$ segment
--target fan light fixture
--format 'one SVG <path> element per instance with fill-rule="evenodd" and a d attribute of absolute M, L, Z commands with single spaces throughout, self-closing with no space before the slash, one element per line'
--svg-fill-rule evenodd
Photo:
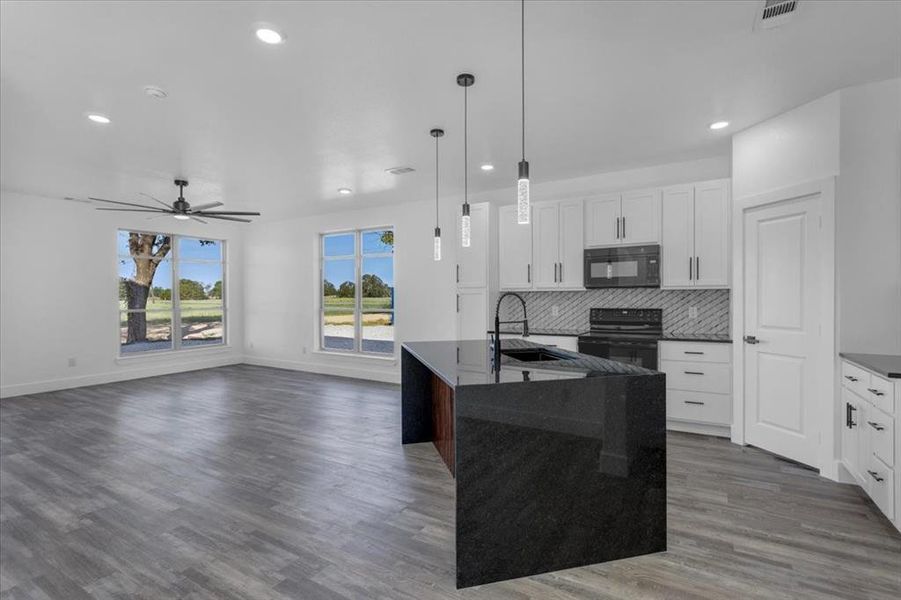
<path fill-rule="evenodd" d="M 444 130 L 439 128 L 435 128 L 430 131 L 430 135 L 435 139 L 435 193 L 436 215 L 436 225 L 434 231 L 433 254 L 433 258 L 436 262 L 441 260 L 441 232 L 439 224 L 439 162 L 438 139 L 444 135 Z"/>
<path fill-rule="evenodd" d="M 352 194 L 352 190 L 349 188 L 340 188 L 336 191 L 341 195 L 348 195 Z"/>
<path fill-rule="evenodd" d="M 472 86 L 475 80 L 474 75 L 467 73 L 463 73 L 457 76 L 457 84 L 464 88 L 464 202 L 462 207 L 461 228 L 461 243 L 462 247 L 471 247 L 471 227 L 470 206 L 468 202 L 468 88 Z"/>
<path fill-rule="evenodd" d="M 517 224 L 529 224 L 530 220 L 530 195 L 529 164 L 525 157 L 525 75 L 524 42 L 524 0 L 521 0 L 521 58 L 522 108 L 522 159 L 518 164 L 517 201 Z"/>

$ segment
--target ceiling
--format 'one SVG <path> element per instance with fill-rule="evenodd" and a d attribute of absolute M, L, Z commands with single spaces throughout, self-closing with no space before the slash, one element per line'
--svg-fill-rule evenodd
<path fill-rule="evenodd" d="M 2 2 L 0 24 L 0 184 L 4 189 L 57 197 L 99 195 L 127 201 L 143 191 L 167 200 L 174 196 L 173 177 L 189 178 L 188 201 L 223 200 L 229 209 L 260 209 L 265 217 L 311 214 L 434 197 L 434 147 L 429 128 L 444 126 L 442 187 L 447 194 L 462 192 L 462 89 L 455 84 L 456 73 L 470 70 L 477 78 L 470 92 L 470 192 L 512 186 L 520 150 L 519 2 L 424 2 Z M 802 2 L 795 20 L 781 28 L 755 31 L 753 25 L 762 2 L 530 2 L 526 4 L 527 155 L 535 182 L 728 153 L 731 133 L 841 87 L 901 75 L 901 2 Z M 271 22 L 288 37 L 285 44 L 269 47 L 253 37 L 254 23 Z M 170 97 L 154 101 L 141 91 L 150 84 L 165 88 Z M 88 110 L 108 114 L 113 123 L 103 127 L 85 119 Z M 713 133 L 706 125 L 718 119 L 730 120 L 732 127 Z M 416 172 L 396 177 L 384 171 L 404 164 Z M 497 166 L 489 175 L 477 169 L 484 160 Z M 352 187 L 352 196 L 337 196 L 338 187 Z"/>

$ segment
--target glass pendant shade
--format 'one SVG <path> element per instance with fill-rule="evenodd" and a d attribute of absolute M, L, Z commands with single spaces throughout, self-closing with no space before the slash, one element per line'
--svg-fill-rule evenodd
<path fill-rule="evenodd" d="M 519 175 L 517 189 L 517 224 L 530 224 L 530 193 L 529 166 L 527 161 L 521 161 L 519 164 Z"/>
<path fill-rule="evenodd" d="M 440 228 L 436 227 L 434 235 L 434 244 L 433 255 L 434 261 L 441 261 L 441 235 Z"/>
<path fill-rule="evenodd" d="M 468 203 L 463 205 L 463 212 L 461 220 L 461 243 L 462 247 L 471 247 L 471 229 L 470 208 Z"/>

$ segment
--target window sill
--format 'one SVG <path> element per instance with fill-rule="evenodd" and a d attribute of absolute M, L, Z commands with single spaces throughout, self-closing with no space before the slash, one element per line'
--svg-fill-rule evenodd
<path fill-rule="evenodd" d="M 315 349 L 310 352 L 317 356 L 323 356 L 349 358 L 360 359 L 385 363 L 396 364 L 397 362 L 397 358 L 394 354 L 390 355 L 380 356 L 376 354 L 365 353 L 347 352 Z"/>
<path fill-rule="evenodd" d="M 173 357 L 182 358 L 192 355 L 200 355 L 205 356 L 230 353 L 234 348 L 229 344 L 225 344 L 212 347 L 200 347 L 187 349 L 138 352 L 126 356 L 120 355 L 116 357 L 116 364 L 127 364 L 149 360 L 163 360 L 167 357 Z"/>

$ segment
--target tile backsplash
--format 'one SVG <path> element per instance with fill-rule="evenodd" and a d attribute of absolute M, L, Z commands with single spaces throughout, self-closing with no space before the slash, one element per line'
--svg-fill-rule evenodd
<path fill-rule="evenodd" d="M 663 308 L 663 328 L 666 333 L 719 334 L 728 334 L 730 330 L 730 291 L 721 289 L 705 290 L 664 290 L 652 288 L 611 288 L 573 291 L 520 292 L 526 301 L 530 327 L 534 329 L 559 329 L 587 331 L 589 327 L 589 308 Z M 502 315 L 506 319 L 521 319 L 519 303 L 508 298 L 504 303 Z M 689 317 L 689 307 L 697 307 L 697 317 Z M 557 307 L 558 315 L 554 316 L 553 306 Z"/>

